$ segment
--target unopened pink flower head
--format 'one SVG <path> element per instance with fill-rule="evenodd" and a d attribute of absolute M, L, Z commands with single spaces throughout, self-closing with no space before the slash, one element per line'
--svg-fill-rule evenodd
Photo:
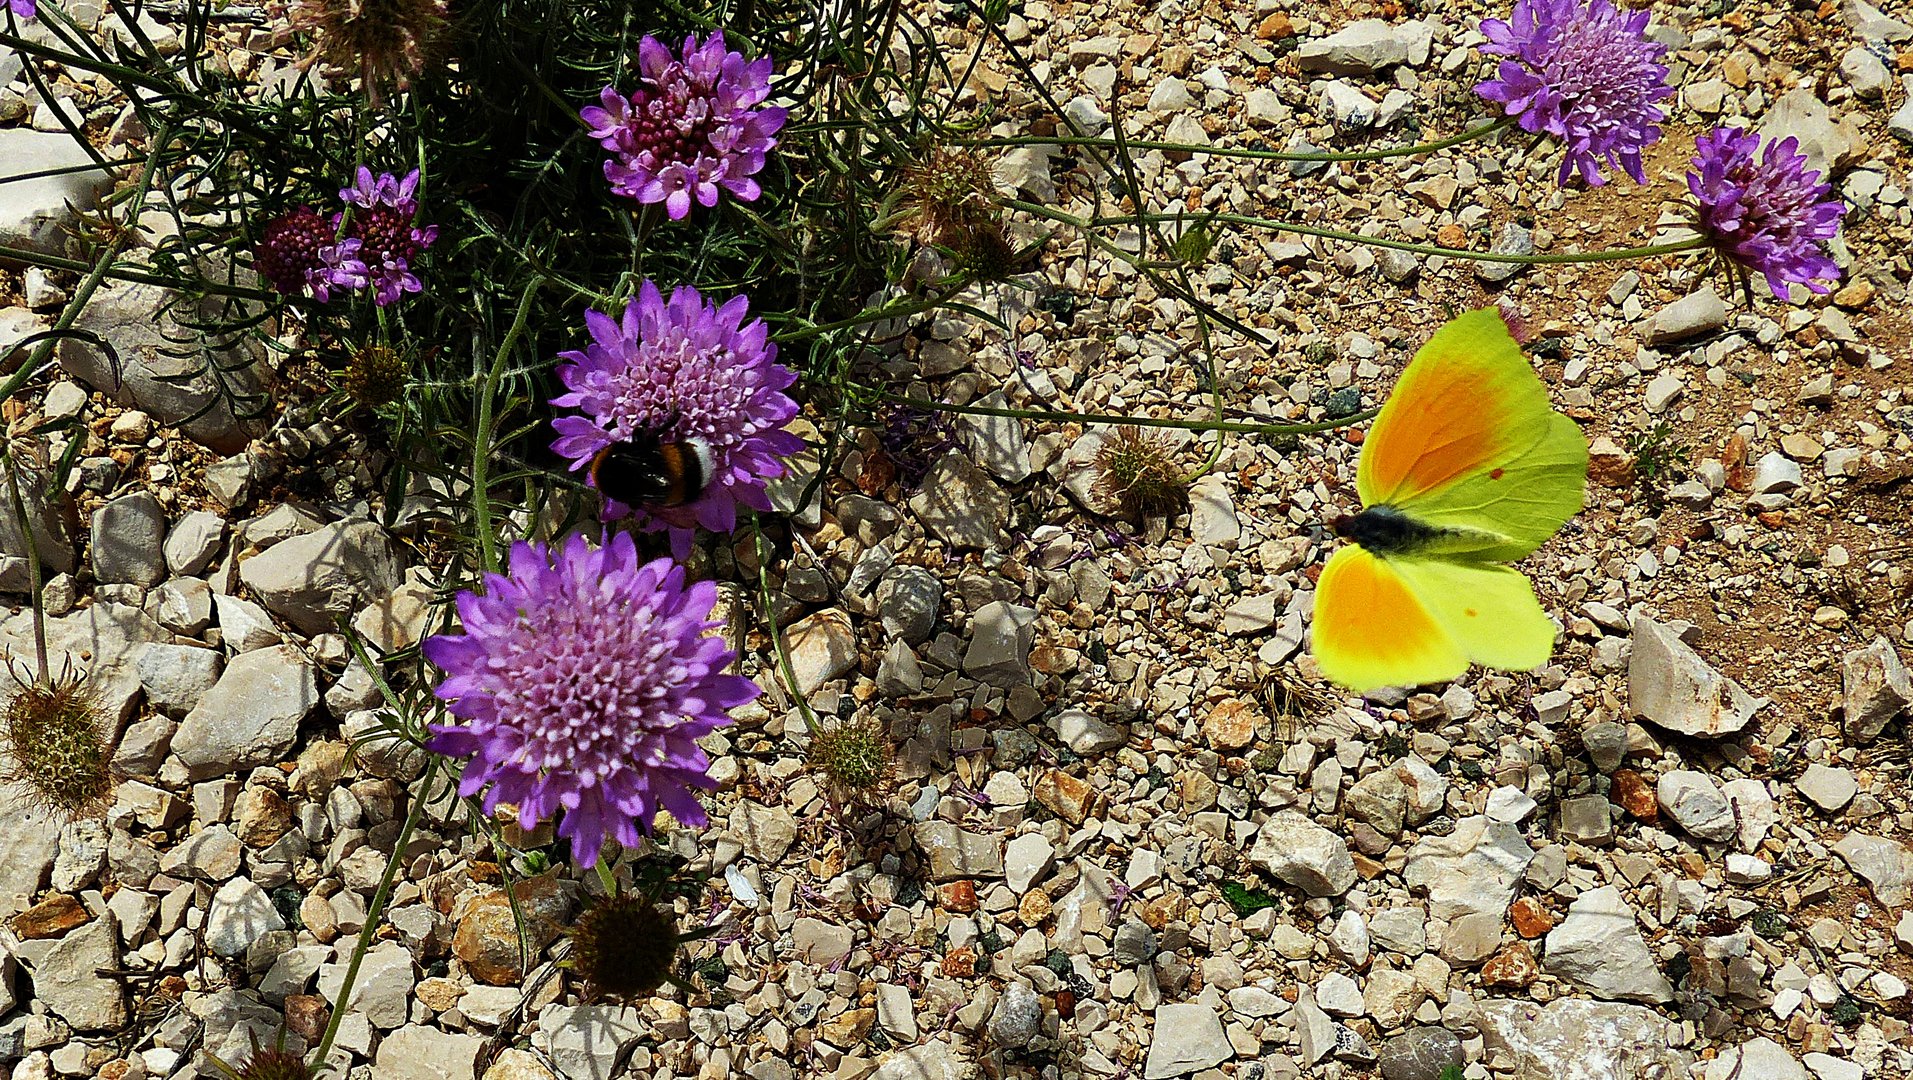
<path fill-rule="evenodd" d="M 724 673 L 737 655 L 710 633 L 722 624 L 708 619 L 718 592 L 710 581 L 686 584 L 684 570 L 667 558 L 641 563 L 630 535 L 620 533 L 598 547 L 575 534 L 561 544 L 517 543 L 510 551 L 507 574 L 486 574 L 482 591 L 462 591 L 455 601 L 464 632 L 427 638 L 424 655 L 447 674 L 435 691 L 460 723 L 432 726 L 431 751 L 467 760 L 459 785 L 461 797 L 480 794 L 488 814 L 503 802 L 515 806 L 520 824 L 528 829 L 563 812 L 555 832 L 569 841 L 578 865 L 593 866 L 607 837 L 633 848 L 650 832 L 660 808 L 689 826 L 708 823 L 695 791 L 714 788 L 708 759 L 695 741 L 730 722 L 727 712 L 754 700 L 762 691 L 749 679 Z"/>
<path fill-rule="evenodd" d="M 269 222 L 254 253 L 254 268 L 282 294 L 290 296 L 310 296 L 322 303 L 330 301 L 333 288 L 353 289 L 362 287 L 368 270 L 358 256 L 360 241 L 339 238 L 336 222 L 323 217 L 309 207 L 301 207 Z"/>
<path fill-rule="evenodd" d="M 1762 153 L 1760 135 L 1735 128 L 1718 128 L 1696 139 L 1696 153 L 1686 182 L 1698 205 L 1698 227 L 1724 259 L 1742 269 L 1763 275 L 1775 298 L 1787 299 L 1789 283 L 1799 282 L 1815 293 L 1826 293 L 1841 274 L 1838 265 L 1827 255 L 1823 245 L 1837 236 L 1845 208 L 1818 171 L 1810 170 L 1795 138 L 1768 139 Z"/>
<path fill-rule="evenodd" d="M 688 555 L 697 525 L 719 533 L 735 529 L 739 504 L 759 510 L 771 509 L 764 481 L 784 475 L 784 457 L 803 449 L 803 440 L 784 429 L 798 405 L 782 391 L 796 381 L 795 372 L 775 362 L 776 350 L 761 319 L 745 323 L 749 301 L 740 295 L 717 307 L 688 286 L 675 289 L 667 302 L 653 283 L 645 281 L 620 318 L 590 310 L 584 317 L 593 342 L 583 350 L 563 352 L 557 374 L 569 392 L 552 399 L 551 404 L 583 413 L 556 419 L 554 450 L 572 461 L 572 471 L 585 470 L 600 452 L 615 443 L 648 436 L 663 442 L 699 441 L 711 456 L 706 486 L 698 497 L 680 506 L 628 506 L 606 497 L 606 518 L 633 515 L 645 531 L 668 530 L 678 556 Z"/>
<path fill-rule="evenodd" d="M 421 292 L 422 285 L 411 266 L 436 239 L 437 226 L 416 227 L 418 170 L 413 170 L 402 179 L 386 172 L 375 177 L 367 167 L 359 166 L 354 184 L 341 190 L 339 197 L 353 208 L 350 220 L 343 222 L 343 215 L 334 215 L 334 224 L 344 223 L 344 237 L 359 243 L 357 256 L 364 268 L 360 279 L 346 288 L 374 288 L 376 304 L 382 307 L 394 302 L 404 294 Z"/>
<path fill-rule="evenodd" d="M 639 86 L 627 97 L 610 85 L 601 92 L 601 104 L 580 110 L 593 135 L 612 156 L 603 167 L 614 191 L 645 204 L 663 203 L 672 220 L 688 217 L 693 201 L 707 208 L 717 205 L 721 189 L 744 201 L 756 200 L 762 192 L 755 179 L 788 116 L 784 107 L 755 108 L 769 97 L 773 63 L 768 57 L 748 62 L 741 53 L 727 50 L 722 32 L 714 31 L 701 44 L 694 34 L 683 42 L 679 58 L 648 34 L 639 43 Z"/>
<path fill-rule="evenodd" d="M 404 294 L 420 292 L 422 286 L 411 266 L 436 239 L 437 226 L 416 227 L 418 171 L 414 170 L 401 180 L 388 172 L 375 177 L 368 168 L 360 166 L 353 184 L 339 191 L 340 199 L 353 209 L 349 222 L 340 211 L 325 217 L 306 206 L 285 214 L 268 224 L 254 253 L 254 268 L 283 295 L 308 296 L 326 304 L 336 292 L 354 292 L 372 287 L 377 305 L 387 306 Z"/>
<path fill-rule="evenodd" d="M 1577 172 L 1590 185 L 1602 185 L 1601 163 L 1623 170 L 1638 182 L 1645 182 L 1641 151 L 1659 140 L 1664 111 L 1656 104 L 1673 93 L 1667 82 L 1668 68 L 1658 62 L 1668 47 L 1646 37 L 1649 11 L 1620 11 L 1608 0 L 1517 0 L 1509 20 L 1485 19 L 1480 27 L 1489 42 L 1479 47 L 1485 55 L 1502 56 L 1495 79 L 1479 83 L 1475 92 L 1498 105 L 1526 131 L 1555 137 L 1566 149 L 1557 181 L 1564 183 Z"/>

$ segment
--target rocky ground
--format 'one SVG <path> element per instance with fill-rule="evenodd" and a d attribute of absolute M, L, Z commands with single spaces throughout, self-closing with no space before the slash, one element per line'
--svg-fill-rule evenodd
<path fill-rule="evenodd" d="M 1289 167 L 1150 151 L 1137 164 L 1161 210 L 1231 210 L 1480 249 L 1562 251 L 1648 243 L 1674 222 L 1692 135 L 1720 122 L 1798 135 L 1850 204 L 1834 296 L 1749 306 L 1694 260 L 1521 271 L 1232 230 L 1197 277 L 1209 302 L 1268 333 L 1268 349 L 1218 328 L 1212 366 L 1230 405 L 1260 417 L 1319 420 L 1378 405 L 1411 352 L 1451 310 L 1498 301 L 1539 337 L 1550 389 L 1596 447 L 1588 511 L 1524 565 L 1565 632 L 1548 668 L 1359 700 L 1326 685 L 1304 648 L 1327 518 L 1353 507 L 1354 438 L 1227 439 L 1184 515 L 1118 524 L 1089 487 L 1100 430 L 971 418 L 902 443 L 864 431 L 813 504 L 784 489 L 797 554 L 772 569 L 800 692 L 823 717 L 881 721 L 901 748 L 897 784 L 876 807 L 842 809 L 803 766 L 803 723 L 782 686 L 717 738 L 713 827 L 659 838 L 703 889 L 677 901 L 687 925 L 723 924 L 689 959 L 703 989 L 626 1008 L 581 1002 L 557 933 L 600 886 L 567 871 L 505 884 L 497 847 L 449 800 L 427 807 L 344 1019 L 335 1063 L 370 1080 L 1034 1076 L 1434 1079 L 1451 1063 L 1472 1080 L 1888 1080 L 1913 1074 L 1913 870 L 1903 660 L 1913 636 L 1912 208 L 1913 28 L 1857 0 L 1793 6 L 1655 4 L 1680 91 L 1649 184 L 1558 192 L 1547 149 L 1476 143 L 1408 163 Z M 285 411 L 242 420 L 169 374 L 155 286 L 111 284 L 80 323 L 114 343 L 125 369 L 118 391 L 91 345 L 64 342 L 59 371 L 4 407 L 15 432 L 76 415 L 85 425 L 73 515 L 23 478 L 52 579 L 51 643 L 104 694 L 124 779 L 105 817 L 63 824 L 21 805 L 0 819 L 0 1058 L 15 1080 L 211 1076 L 201 1049 L 242 1060 L 251 1039 L 315 1042 L 425 763 L 384 743 L 346 747 L 378 726 L 379 692 L 337 629 L 341 619 L 386 650 L 417 640 L 439 582 L 410 506 L 385 530 L 380 433 Z M 1133 134 L 1193 143 L 1355 145 L 1453 133 L 1471 120 L 1478 3 L 1144 6 L 1026 1 L 1007 26 L 1074 120 L 1107 126 L 1112 94 Z M 1208 400 L 1193 311 L 1066 232 L 1030 280 L 971 298 L 1018 330 L 1014 342 L 969 316 L 920 324 L 893 366 L 945 399 L 1191 417 Z M 0 186 L 0 243 L 48 245 L 99 189 L 71 176 Z M 76 160 L 57 121 L 1 55 L 0 159 L 42 169 Z M 1020 148 L 999 162 L 1005 190 L 1084 214 L 1109 183 L 1075 154 Z M 0 269 L 0 350 L 45 326 L 74 280 Z M 1043 112 L 992 52 L 962 92 L 1018 132 Z M 3 647 L 31 655 L 19 534 L 0 523 Z M 749 672 L 770 683 L 769 645 L 745 587 L 730 594 Z M 260 29 L 231 28 L 234 70 L 264 80 L 283 68 Z M 95 82 L 59 82 L 105 144 L 123 127 Z M 901 460 L 929 469 L 914 486 L 885 472 Z M 938 33 L 959 50 L 977 33 L 946 20 Z M 520 956 L 513 898 L 537 955 Z M 1212 441 L 1180 447 L 1192 468 Z"/>

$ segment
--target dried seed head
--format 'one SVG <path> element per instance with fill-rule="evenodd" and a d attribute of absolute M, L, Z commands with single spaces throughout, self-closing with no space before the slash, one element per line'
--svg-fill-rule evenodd
<path fill-rule="evenodd" d="M 681 941 L 673 919 L 642 897 L 626 894 L 608 897 L 586 912 L 570 932 L 572 947 L 570 965 L 586 981 L 584 996 L 590 1000 L 614 1000 L 628 1004 L 651 995 L 668 978 Z"/>
<path fill-rule="evenodd" d="M 444 0 L 296 0 L 291 11 L 293 27 L 312 36 L 312 50 L 302 64 L 323 63 L 329 74 L 360 77 L 369 98 L 376 104 L 385 86 L 405 90 L 431 59 L 435 39 L 444 27 L 447 10 Z"/>
<path fill-rule="evenodd" d="M 941 147 L 932 150 L 923 162 L 904 170 L 905 227 L 927 243 L 949 244 L 961 248 L 961 241 L 979 228 L 998 224 L 994 170 L 987 156 L 979 150 Z"/>
<path fill-rule="evenodd" d="M 1162 435 L 1132 426 L 1119 427 L 1104 440 L 1098 449 L 1094 467 L 1096 472 L 1095 489 L 1104 500 L 1128 515 L 1153 516 L 1174 513 L 1187 503 L 1187 487 L 1183 473 L 1175 466 L 1173 446 Z"/>
<path fill-rule="evenodd" d="M 403 356 L 395 350 L 383 345 L 371 345 L 360 349 L 350 356 L 338 380 L 339 389 L 350 399 L 368 409 L 376 409 L 398 400 L 404 391 L 409 368 Z"/>
<path fill-rule="evenodd" d="M 81 678 L 68 676 L 30 682 L 18 681 L 18 685 L 4 712 L 4 738 L 8 760 L 3 778 L 23 784 L 33 800 L 58 813 L 73 818 L 86 817 L 105 809 L 116 786 L 103 716 L 96 699 Z"/>
<path fill-rule="evenodd" d="M 807 763 L 826 777 L 835 793 L 847 799 L 864 799 L 881 792 L 892 778 L 895 770 L 894 750 L 879 721 L 871 719 L 841 723 L 815 735 L 808 752 Z"/>

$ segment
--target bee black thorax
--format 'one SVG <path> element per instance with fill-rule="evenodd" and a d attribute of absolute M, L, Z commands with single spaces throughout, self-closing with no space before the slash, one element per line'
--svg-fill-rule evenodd
<path fill-rule="evenodd" d="M 1340 516 L 1330 524 L 1337 536 L 1353 541 L 1375 555 L 1397 555 L 1410 553 L 1425 546 L 1442 531 L 1417 521 L 1386 504 L 1366 508 L 1357 514 Z"/>
<path fill-rule="evenodd" d="M 696 438 L 667 443 L 654 436 L 613 443 L 600 452 L 591 462 L 590 475 L 593 485 L 608 498 L 627 505 L 678 506 L 695 500 L 702 494 L 711 477 L 711 457 L 708 447 Z"/>

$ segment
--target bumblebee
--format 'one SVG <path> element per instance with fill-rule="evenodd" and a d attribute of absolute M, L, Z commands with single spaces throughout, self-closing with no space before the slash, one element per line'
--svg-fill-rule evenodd
<path fill-rule="evenodd" d="M 606 497 L 630 506 L 677 507 L 699 499 L 711 481 L 714 469 L 710 446 L 696 437 L 667 442 L 662 432 L 636 434 L 632 439 L 616 442 L 601 450 L 589 463 L 590 482 Z"/>

